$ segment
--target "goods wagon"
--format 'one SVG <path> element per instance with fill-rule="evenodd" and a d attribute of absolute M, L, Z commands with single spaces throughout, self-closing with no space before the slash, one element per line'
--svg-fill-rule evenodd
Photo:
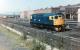
<path fill-rule="evenodd" d="M 31 19 L 30 17 L 30 22 L 31 26 L 42 27 L 47 27 L 52 29 L 56 31 L 60 31 L 64 30 L 64 18 L 63 14 L 59 13 L 41 13 L 39 14 L 32 14 Z"/>

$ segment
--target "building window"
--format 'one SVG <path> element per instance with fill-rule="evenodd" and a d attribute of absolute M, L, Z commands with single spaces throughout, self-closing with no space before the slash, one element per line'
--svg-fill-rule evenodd
<path fill-rule="evenodd" d="M 70 14 L 66 14 L 66 19 L 70 19 Z"/>

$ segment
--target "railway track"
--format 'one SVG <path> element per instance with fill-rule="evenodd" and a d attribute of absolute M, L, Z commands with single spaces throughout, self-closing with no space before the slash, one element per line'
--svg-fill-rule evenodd
<path fill-rule="evenodd" d="M 41 31 L 46 31 L 46 32 L 49 32 L 50 31 L 44 28 L 44 29 L 36 28 L 36 27 L 33 28 L 33 27 L 32 28 L 29 22 L 26 21 L 25 22 L 22 22 L 22 21 L 17 21 L 15 20 L 15 21 L 11 20 L 9 21 L 9 20 L 6 20 L 5 23 L 9 23 L 13 25 L 18 25 L 18 26 L 22 26 L 26 28 L 31 28 L 31 29 L 41 30 Z M 65 32 L 79 32 L 79 29 L 77 30 L 76 28 L 75 30 L 66 31 L 62 33 L 65 33 Z M 51 33 L 54 32 L 54 33 L 57 33 L 57 32 L 53 31 Z M 74 33 L 76 37 L 76 34 Z M 69 34 L 69 33 L 68 34 Z M 70 33 L 71 34 L 71 33 Z M 77 34 L 78 34 L 78 33 Z"/>

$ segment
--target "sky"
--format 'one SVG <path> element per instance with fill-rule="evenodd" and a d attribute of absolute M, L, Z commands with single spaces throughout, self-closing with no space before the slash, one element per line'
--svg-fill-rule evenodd
<path fill-rule="evenodd" d="M 72 5 L 80 3 L 80 0 L 0 0 L 0 13 L 5 13 L 18 12 L 25 10 L 31 10 L 36 9 L 45 8 L 56 7 L 61 5 L 65 6 L 66 5 L 70 5 L 68 4 Z"/>

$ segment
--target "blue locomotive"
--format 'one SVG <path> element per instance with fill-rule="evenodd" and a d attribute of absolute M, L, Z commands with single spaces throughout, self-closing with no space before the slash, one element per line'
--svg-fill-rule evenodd
<path fill-rule="evenodd" d="M 64 30 L 64 18 L 62 13 L 41 13 L 37 14 L 32 14 L 30 21 L 30 23 L 32 26 L 43 27 L 48 27 L 57 31 L 61 31 Z"/>

